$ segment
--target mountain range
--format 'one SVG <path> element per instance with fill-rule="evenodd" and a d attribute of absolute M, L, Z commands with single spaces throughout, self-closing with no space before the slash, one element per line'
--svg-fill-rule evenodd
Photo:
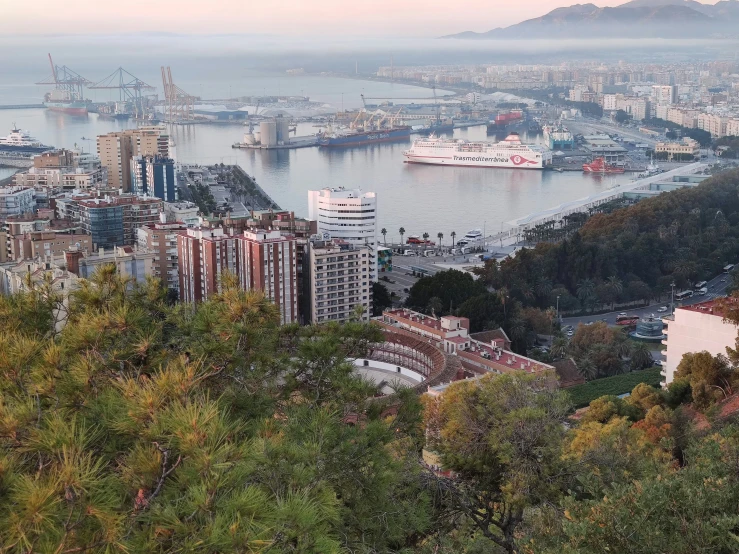
<path fill-rule="evenodd" d="M 527 20 L 517 24 L 480 33 L 470 31 L 446 36 L 441 38 L 475 39 L 584 38 L 719 38 L 739 36 L 739 0 L 722 0 L 715 4 L 705 4 L 692 0 L 633 0 L 616 7 L 599 7 L 591 3 L 558 8 L 543 16 Z"/>

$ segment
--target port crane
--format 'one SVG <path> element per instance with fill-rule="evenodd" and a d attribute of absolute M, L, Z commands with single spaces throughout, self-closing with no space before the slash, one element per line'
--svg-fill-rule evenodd
<path fill-rule="evenodd" d="M 88 87 L 92 89 L 119 89 L 119 100 L 130 102 L 133 107 L 134 118 L 142 118 L 145 113 L 145 107 L 144 96 L 141 91 L 148 90 L 156 90 L 153 86 L 149 85 L 136 77 L 121 67 L 120 67 L 111 74 L 97 83 Z"/>
<path fill-rule="evenodd" d="M 48 58 L 52 72 L 51 76 L 35 84 L 40 85 L 46 85 L 53 84 L 56 90 L 65 91 L 69 100 L 81 100 L 84 98 L 83 93 L 83 88 L 92 84 L 92 82 L 77 73 L 66 66 L 58 66 L 54 64 L 50 52 Z"/>
<path fill-rule="evenodd" d="M 194 103 L 195 97 L 187 93 L 176 85 L 173 82 L 170 66 L 165 69 L 162 65 L 161 69 L 165 100 L 165 111 L 167 120 L 171 123 L 177 121 L 189 121 L 194 119 Z"/>

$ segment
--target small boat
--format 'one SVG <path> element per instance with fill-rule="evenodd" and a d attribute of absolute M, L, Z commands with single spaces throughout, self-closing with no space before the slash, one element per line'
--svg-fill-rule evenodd
<path fill-rule="evenodd" d="M 622 167 L 606 163 L 604 157 L 594 158 L 593 162 L 583 164 L 583 171 L 587 173 L 612 174 L 623 174 L 626 170 Z"/>

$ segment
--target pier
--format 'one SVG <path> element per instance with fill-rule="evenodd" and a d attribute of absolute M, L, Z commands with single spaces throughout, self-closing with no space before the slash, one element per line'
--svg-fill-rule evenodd
<path fill-rule="evenodd" d="M 44 104 L 25 104 L 23 105 L 0 105 L 0 110 L 26 109 L 34 109 L 45 108 Z"/>
<path fill-rule="evenodd" d="M 564 203 L 549 209 L 527 215 L 504 223 L 509 229 L 486 239 L 494 241 L 517 238 L 525 231 L 543 223 L 554 221 L 560 221 L 566 216 L 579 212 L 585 212 L 590 209 L 622 197 L 627 193 L 649 189 L 650 185 L 677 176 L 695 173 L 707 167 L 707 164 L 696 162 L 665 172 L 617 186 L 602 192 L 583 198 Z"/>

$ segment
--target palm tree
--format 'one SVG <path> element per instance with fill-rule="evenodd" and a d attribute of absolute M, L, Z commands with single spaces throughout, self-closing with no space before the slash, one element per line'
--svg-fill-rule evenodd
<path fill-rule="evenodd" d="M 382 228 L 381 233 L 383 235 L 383 239 L 385 246 L 387 245 L 386 238 L 387 233 L 387 229 L 386 228 Z"/>
<path fill-rule="evenodd" d="M 400 227 L 399 232 L 401 239 L 401 244 L 403 244 L 403 238 L 406 231 L 405 230 L 403 227 Z"/>
<path fill-rule="evenodd" d="M 583 302 L 593 297 L 595 292 L 595 282 L 590 279 L 583 279 L 577 284 L 577 288 L 576 293 L 580 301 Z"/>
<path fill-rule="evenodd" d="M 498 298 L 502 304 L 504 309 L 504 321 L 507 321 L 507 316 L 506 305 L 508 297 L 508 291 L 505 287 L 501 287 L 495 292 Z"/>
<path fill-rule="evenodd" d="M 442 240 L 444 236 L 443 233 L 439 232 L 437 235 L 437 237 L 439 240 L 439 246 L 443 245 L 442 244 Z"/>
<path fill-rule="evenodd" d="M 616 301 L 623 291 L 623 284 L 621 280 L 616 276 L 609 276 L 606 283 L 606 288 L 610 291 L 613 296 L 612 309 Z"/>
<path fill-rule="evenodd" d="M 650 349 L 647 343 L 639 342 L 632 348 L 630 364 L 630 369 L 633 371 L 645 369 L 652 366 L 654 362 Z"/>
<path fill-rule="evenodd" d="M 453 231 L 450 234 L 450 235 L 452 239 L 452 248 L 454 248 L 456 233 L 457 232 Z"/>
<path fill-rule="evenodd" d="M 425 242 L 429 240 L 428 239 L 430 235 L 426 232 L 424 232 L 422 236 Z"/>
<path fill-rule="evenodd" d="M 559 336 L 552 341 L 551 352 L 552 356 L 556 359 L 561 359 L 566 355 L 569 343 L 565 337 Z"/>
<path fill-rule="evenodd" d="M 598 369 L 594 363 L 591 359 L 586 357 L 581 359 L 577 364 L 577 368 L 580 374 L 587 380 L 591 380 L 595 379 L 598 375 Z"/>

